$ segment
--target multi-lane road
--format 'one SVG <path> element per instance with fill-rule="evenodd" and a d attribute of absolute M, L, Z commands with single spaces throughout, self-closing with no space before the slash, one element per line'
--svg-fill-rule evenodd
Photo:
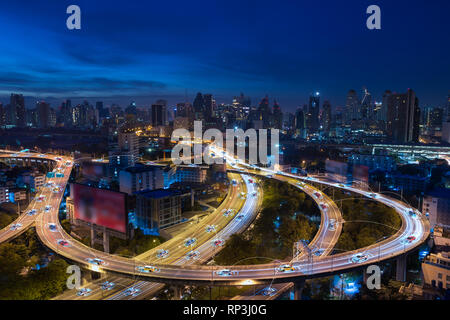
<path fill-rule="evenodd" d="M 430 228 L 429 223 L 426 217 L 406 204 L 400 201 L 381 194 L 377 194 L 355 188 L 329 182 L 315 178 L 301 177 L 274 171 L 265 167 L 258 170 L 270 177 L 279 177 L 302 180 L 307 183 L 309 178 L 315 182 L 348 190 L 373 199 L 395 209 L 402 219 L 402 227 L 396 234 L 379 243 L 353 251 L 329 256 L 309 257 L 303 257 L 291 262 L 289 268 L 280 268 L 279 263 L 273 263 L 261 265 L 235 266 L 209 266 L 189 264 L 178 264 L 154 263 L 154 272 L 138 272 L 136 267 L 141 261 L 106 254 L 92 249 L 71 238 L 62 229 L 57 220 L 57 214 L 44 215 L 38 215 L 36 221 L 36 229 L 39 236 L 45 244 L 60 254 L 80 263 L 88 266 L 95 271 L 109 271 L 161 282 L 167 281 L 184 283 L 188 282 L 210 284 L 254 284 L 272 281 L 281 282 L 286 282 L 293 278 L 322 276 L 334 272 L 341 272 L 372 263 L 402 255 L 403 253 L 416 248 L 425 241 L 429 234 Z M 58 227 L 56 234 L 51 235 L 46 227 L 48 223 L 55 223 Z M 102 262 L 101 266 L 87 262 L 87 258 L 99 258 Z M 244 162 L 237 160 L 233 163 L 245 170 L 251 170 Z M 57 241 L 62 239 L 68 242 L 61 246 Z M 318 200 L 324 199 L 324 195 L 320 194 Z"/>

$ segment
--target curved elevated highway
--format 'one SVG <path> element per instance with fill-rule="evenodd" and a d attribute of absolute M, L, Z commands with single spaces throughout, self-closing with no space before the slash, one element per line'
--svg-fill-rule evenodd
<path fill-rule="evenodd" d="M 139 261 L 106 254 L 84 246 L 76 241 L 66 234 L 57 221 L 57 217 L 52 210 L 47 214 L 39 214 L 36 219 L 36 229 L 39 236 L 46 245 L 65 257 L 89 266 L 95 271 L 109 271 L 158 282 L 200 283 L 218 285 L 237 284 L 241 285 L 273 282 L 286 282 L 302 278 L 320 277 L 337 272 L 344 272 L 380 261 L 399 256 L 418 247 L 428 238 L 430 230 L 429 222 L 424 215 L 398 200 L 379 194 L 375 194 L 362 190 L 311 178 L 315 182 L 342 188 L 371 198 L 395 209 L 402 219 L 402 227 L 395 235 L 377 244 L 353 251 L 335 255 L 312 258 L 304 257 L 292 262 L 292 270 L 288 272 L 279 269 L 279 264 L 275 263 L 260 265 L 218 267 L 217 266 L 183 265 L 170 265 L 158 263 L 154 264 L 157 271 L 153 272 L 137 272 L 136 267 Z M 269 169 L 260 168 L 266 175 L 283 177 L 307 181 L 307 178 L 274 172 Z M 58 227 L 58 235 L 51 234 L 47 227 L 47 223 L 55 223 Z M 100 257 L 104 263 L 100 266 L 91 264 L 85 259 Z M 60 246 L 59 237 L 68 242 L 70 246 Z M 220 270 L 227 269 L 231 271 L 227 276 L 220 275 Z M 54 201 L 58 201 L 58 197 L 54 197 Z M 245 167 L 244 163 L 238 164 Z M 71 166 L 69 167 L 64 170 L 70 170 Z"/>

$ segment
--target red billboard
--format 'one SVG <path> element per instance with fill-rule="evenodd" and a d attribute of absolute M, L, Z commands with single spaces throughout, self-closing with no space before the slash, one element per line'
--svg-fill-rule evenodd
<path fill-rule="evenodd" d="M 74 203 L 74 218 L 80 220 L 108 228 L 122 233 L 126 233 L 127 220 L 126 205 L 126 194 L 109 190 L 92 187 L 75 183 L 71 185 L 71 197 Z"/>

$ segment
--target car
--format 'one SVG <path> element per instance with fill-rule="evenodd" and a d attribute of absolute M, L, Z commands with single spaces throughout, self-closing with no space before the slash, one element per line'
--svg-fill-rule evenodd
<path fill-rule="evenodd" d="M 110 281 L 106 281 L 101 284 L 101 289 L 107 291 L 108 291 L 114 288 L 115 287 L 115 283 Z"/>
<path fill-rule="evenodd" d="M 89 288 L 82 288 L 77 292 L 77 296 L 88 296 L 90 295 L 92 290 Z"/>
<path fill-rule="evenodd" d="M 198 251 L 191 251 L 186 254 L 186 258 L 187 260 L 196 259 L 200 256 L 200 252 Z"/>
<path fill-rule="evenodd" d="M 406 241 L 404 242 L 408 243 L 411 243 L 416 240 L 416 237 L 414 236 L 409 236 L 405 239 Z"/>
<path fill-rule="evenodd" d="M 226 277 L 234 275 L 236 275 L 239 273 L 236 271 L 232 271 L 228 269 L 224 269 L 216 271 L 216 273 L 217 275 L 222 277 Z"/>
<path fill-rule="evenodd" d="M 271 175 L 267 175 L 266 177 L 270 179 L 270 178 L 274 177 Z"/>
<path fill-rule="evenodd" d="M 188 247 L 193 245 L 197 240 L 196 238 L 187 238 L 184 243 L 185 246 Z"/>
<path fill-rule="evenodd" d="M 343 184 L 339 184 L 337 185 L 341 188 L 345 188 L 345 185 Z"/>
<path fill-rule="evenodd" d="M 276 268 L 277 273 L 278 272 L 287 273 L 294 272 L 296 269 L 297 268 L 289 264 L 285 264 L 283 265 L 282 265 Z"/>
<path fill-rule="evenodd" d="M 56 232 L 57 230 L 57 225 L 53 223 L 49 223 L 48 226 L 49 230 L 53 232 Z"/>
<path fill-rule="evenodd" d="M 225 241 L 222 239 L 216 239 L 212 241 L 212 243 L 215 247 L 222 246 L 224 245 Z"/>
<path fill-rule="evenodd" d="M 10 228 L 11 231 L 15 231 L 20 229 L 20 227 L 21 229 L 23 225 L 20 223 L 14 223 L 16 224 L 12 224 Z"/>
<path fill-rule="evenodd" d="M 37 214 L 37 210 L 35 209 L 31 209 L 33 210 L 29 210 L 27 213 L 28 216 L 33 216 Z"/>
<path fill-rule="evenodd" d="M 369 193 L 369 195 L 368 196 L 372 198 L 376 198 L 378 196 L 374 193 Z"/>
<path fill-rule="evenodd" d="M 233 215 L 234 214 L 234 210 L 232 209 L 225 209 L 224 211 L 223 209 L 223 214 L 225 217 L 229 217 Z"/>
<path fill-rule="evenodd" d="M 86 258 L 86 261 L 91 264 L 100 266 L 108 264 L 106 262 L 101 259 L 97 258 Z"/>
<path fill-rule="evenodd" d="M 156 257 L 159 258 L 163 259 L 168 257 L 169 255 L 169 250 L 163 249 L 159 249 L 158 251 L 157 249 Z"/>
<path fill-rule="evenodd" d="M 272 287 L 267 287 L 265 288 L 260 291 L 261 295 L 266 296 L 272 296 L 276 294 L 277 291 L 278 290 Z"/>
<path fill-rule="evenodd" d="M 208 225 L 206 228 L 206 232 L 208 233 L 215 232 L 216 230 L 216 226 L 214 225 Z"/>
<path fill-rule="evenodd" d="M 44 187 L 48 188 L 52 188 L 54 186 L 54 182 L 53 181 L 49 181 L 45 183 L 44 186 Z"/>
<path fill-rule="evenodd" d="M 57 239 L 57 244 L 63 247 L 69 247 L 70 245 L 71 244 L 67 241 L 63 239 L 59 239 L 58 241 Z"/>
<path fill-rule="evenodd" d="M 134 297 L 140 294 L 141 290 L 141 289 L 133 287 L 131 287 L 127 289 L 124 292 L 124 294 L 127 296 L 132 296 Z"/>
<path fill-rule="evenodd" d="M 36 196 L 36 200 L 37 202 L 41 202 L 45 200 L 45 195 L 41 195 L 37 197 Z"/>
<path fill-rule="evenodd" d="M 257 191 L 253 191 L 255 192 L 252 192 L 252 196 L 256 197 L 257 195 Z"/>
<path fill-rule="evenodd" d="M 250 183 L 254 183 L 253 179 L 248 179 L 249 184 Z"/>
<path fill-rule="evenodd" d="M 297 186 L 302 187 L 306 186 L 304 185 L 306 184 L 302 182 L 298 182 L 297 185 Z"/>
<path fill-rule="evenodd" d="M 46 205 L 44 209 L 45 212 L 49 212 L 52 208 L 52 206 L 48 205 Z"/>
<path fill-rule="evenodd" d="M 320 208 L 325 211 L 326 210 L 328 209 L 327 205 L 323 203 L 320 203 Z"/>
<path fill-rule="evenodd" d="M 44 156 L 46 155 L 42 154 L 37 155 L 42 158 L 42 157 L 46 157 Z"/>
<path fill-rule="evenodd" d="M 408 212 L 409 215 L 414 218 L 417 217 L 417 216 L 414 210 L 410 209 Z"/>
<path fill-rule="evenodd" d="M 324 249 L 321 248 L 316 250 L 312 253 L 316 256 L 321 256 L 323 254 L 324 250 Z"/>
<path fill-rule="evenodd" d="M 234 179 L 232 179 L 232 185 L 235 186 L 237 185 L 237 181 Z"/>
<path fill-rule="evenodd" d="M 59 178 L 63 178 L 64 176 L 64 174 L 62 173 L 56 173 L 56 177 Z"/>
<path fill-rule="evenodd" d="M 316 198 L 320 199 L 322 196 L 323 195 L 319 192 L 314 192 L 313 194 Z"/>
<path fill-rule="evenodd" d="M 56 188 L 55 186 L 52 190 L 53 193 L 58 193 L 62 190 L 61 189 L 58 185 Z"/>
<path fill-rule="evenodd" d="M 328 228 L 330 231 L 334 231 L 336 227 L 336 220 L 334 219 L 330 219 L 329 223 Z"/>
<path fill-rule="evenodd" d="M 361 263 L 367 261 L 369 257 L 367 254 L 361 253 L 357 253 L 359 254 L 355 254 L 351 259 L 351 262 L 356 263 Z"/>
<path fill-rule="evenodd" d="M 71 166 L 72 164 L 72 162 L 70 161 L 66 161 L 65 166 Z"/>
<path fill-rule="evenodd" d="M 242 220 L 244 218 L 244 214 L 240 213 L 242 214 L 240 214 L 237 216 L 236 217 L 237 220 Z"/>
<path fill-rule="evenodd" d="M 147 266 L 137 266 L 136 269 L 137 271 L 145 273 L 155 273 L 160 271 L 159 269 L 153 266 L 145 265 Z"/>
<path fill-rule="evenodd" d="M 56 162 L 57 161 L 61 161 L 63 159 L 60 157 L 55 157 Z"/>

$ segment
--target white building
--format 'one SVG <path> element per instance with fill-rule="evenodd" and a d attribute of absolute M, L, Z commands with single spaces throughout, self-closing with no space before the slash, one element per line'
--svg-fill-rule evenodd
<path fill-rule="evenodd" d="M 428 217 L 432 228 L 436 226 L 450 227 L 450 189 L 443 188 L 439 188 L 431 191 L 424 197 L 423 201 L 422 212 L 426 214 Z"/>
<path fill-rule="evenodd" d="M 450 289 L 450 258 L 448 252 L 443 252 L 441 253 L 428 255 L 422 264 L 422 269 L 424 284 L 430 286 L 434 288 L 443 289 Z"/>
<path fill-rule="evenodd" d="M 138 191 L 148 190 L 152 190 L 164 188 L 163 166 L 158 166 L 136 165 L 137 166 L 130 167 L 120 171 L 119 176 L 120 191 L 131 195 Z"/>

